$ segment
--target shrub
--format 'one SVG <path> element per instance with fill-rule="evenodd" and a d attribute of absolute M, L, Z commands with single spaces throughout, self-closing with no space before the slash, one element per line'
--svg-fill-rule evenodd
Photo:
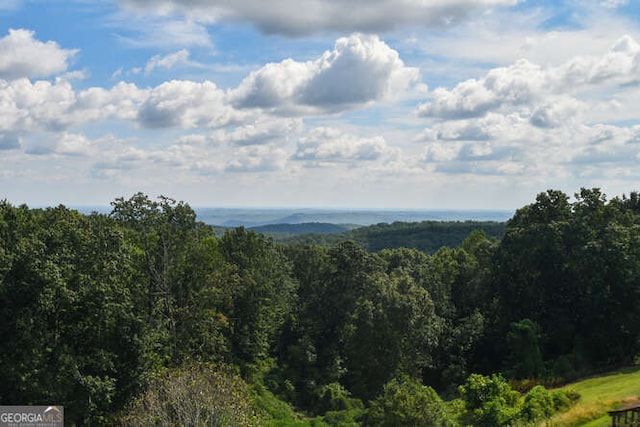
<path fill-rule="evenodd" d="M 465 411 L 460 419 L 464 425 L 483 426 L 502 426 L 511 424 L 520 414 L 522 399 L 519 393 L 511 388 L 502 375 L 496 374 L 489 377 L 477 374 L 471 374 L 464 385 L 460 386 L 460 392 L 465 403 Z"/>
<path fill-rule="evenodd" d="M 253 409 L 249 398 L 248 387 L 238 376 L 222 368 L 206 364 L 196 364 L 169 371 L 165 374 L 151 381 L 146 391 L 134 401 L 127 412 L 122 418 L 123 425 L 132 426 L 165 425 L 223 425 L 246 426 L 252 425 Z"/>
<path fill-rule="evenodd" d="M 375 399 L 371 404 L 367 418 L 367 425 L 374 426 L 450 426 L 454 424 L 448 419 L 445 404 L 431 387 L 425 386 L 406 376 L 393 379 L 384 386 L 382 395 Z"/>
<path fill-rule="evenodd" d="M 556 411 L 553 395 L 547 389 L 542 386 L 535 386 L 524 396 L 524 402 L 521 414 L 522 418 L 532 422 L 538 420 L 550 418 Z"/>

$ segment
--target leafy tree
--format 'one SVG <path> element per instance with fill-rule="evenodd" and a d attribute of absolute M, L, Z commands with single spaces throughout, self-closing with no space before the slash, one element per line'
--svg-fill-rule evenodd
<path fill-rule="evenodd" d="M 4 374 L 0 385 L 0 400 L 5 404 L 49 402 L 65 404 L 68 421 L 79 423 L 106 422 L 114 409 L 120 407 L 137 388 L 142 348 L 140 337 L 143 323 L 135 314 L 135 288 L 132 283 L 131 252 L 124 243 L 123 235 L 108 218 L 98 215 L 84 216 L 62 207 L 31 211 L 4 204 L 0 215 L 8 233 L 3 251 L 10 254 L 10 265 L 6 265 L 0 288 L 0 338 L 3 344 L 0 348 L 0 368 Z"/>
<path fill-rule="evenodd" d="M 461 420 L 465 425 L 482 426 L 503 426 L 510 425 L 518 418 L 522 404 L 522 399 L 519 393 L 511 388 L 505 379 L 499 374 L 487 376 L 471 374 L 464 385 L 460 386 L 460 393 L 465 403 L 466 412 L 462 415 Z"/>
<path fill-rule="evenodd" d="M 230 321 L 232 350 L 239 363 L 251 365 L 267 358 L 273 350 L 277 336 L 290 313 L 295 300 L 296 284 L 290 277 L 290 266 L 284 255 L 275 245 L 271 239 L 240 227 L 225 233 L 220 242 L 220 249 L 224 258 L 233 268 L 233 274 L 227 284 L 230 292 L 230 310 L 228 316 Z"/>
<path fill-rule="evenodd" d="M 345 348 L 345 365 L 346 371 L 344 381 L 355 396 L 365 399 L 373 398 L 390 379 L 395 372 L 404 371 L 416 377 L 421 377 L 422 369 L 433 366 L 432 354 L 436 348 L 442 331 L 442 321 L 436 315 L 428 292 L 415 284 L 409 276 L 401 274 L 395 274 L 390 277 L 383 275 L 373 280 L 357 301 L 351 318 L 345 328 L 344 338 Z"/>
<path fill-rule="evenodd" d="M 159 377 L 152 380 L 145 393 L 138 397 L 121 417 L 121 422 L 126 425 L 135 426 L 163 425 L 190 426 L 247 426 L 254 425 L 254 409 L 250 399 L 249 388 L 240 377 L 223 367 L 203 364 L 197 364 L 174 369 Z"/>
<path fill-rule="evenodd" d="M 111 215 L 122 227 L 130 244 L 135 248 L 135 257 L 137 280 L 147 285 L 140 294 L 140 306 L 145 307 L 147 360 L 151 369 L 180 365 L 185 360 L 225 361 L 230 359 L 228 342 L 229 328 L 228 316 L 224 312 L 229 305 L 225 293 L 231 275 L 222 256 L 212 228 L 196 221 L 196 214 L 187 204 L 162 196 L 155 202 L 141 192 L 128 199 L 118 198 L 112 203 L 113 209 Z"/>
<path fill-rule="evenodd" d="M 509 364 L 512 368 L 512 376 L 519 379 L 530 378 L 537 378 L 542 372 L 544 367 L 540 349 L 538 344 L 539 328 L 535 323 L 528 319 L 524 319 L 520 321 L 512 323 L 509 331 L 507 335 L 507 345 L 509 349 Z"/>
<path fill-rule="evenodd" d="M 426 427 L 437 426 L 451 426 L 455 425 L 448 417 L 444 403 L 432 388 L 425 386 L 406 376 L 402 376 L 393 379 L 385 384 L 382 394 L 371 403 L 367 417 L 366 425 L 377 426 L 387 426 L 391 427 L 400 426 L 422 426 Z"/>

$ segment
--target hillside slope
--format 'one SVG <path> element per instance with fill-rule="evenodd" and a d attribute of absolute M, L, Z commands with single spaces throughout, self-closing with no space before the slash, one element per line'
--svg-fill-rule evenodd
<path fill-rule="evenodd" d="M 562 388 L 577 391 L 581 396 L 579 402 L 567 412 L 558 415 L 551 420 L 551 426 L 587 426 L 591 427 L 610 426 L 612 421 L 607 412 L 640 400 L 640 367 L 632 367 L 590 378 L 566 385 Z"/>
<path fill-rule="evenodd" d="M 427 253 L 433 253 L 443 246 L 452 247 L 458 247 L 473 230 L 482 230 L 488 238 L 494 238 L 499 239 L 503 236 L 506 223 L 485 221 L 466 221 L 462 222 L 450 221 L 425 221 L 416 223 L 396 222 L 390 224 L 382 223 L 370 226 L 356 228 L 345 232 L 330 234 L 322 234 L 314 233 L 282 238 L 276 234 L 271 236 L 285 243 L 296 244 L 296 243 L 324 245 L 331 246 L 349 239 L 357 242 L 370 252 L 376 252 L 383 249 L 393 249 L 403 247 L 418 249 Z"/>

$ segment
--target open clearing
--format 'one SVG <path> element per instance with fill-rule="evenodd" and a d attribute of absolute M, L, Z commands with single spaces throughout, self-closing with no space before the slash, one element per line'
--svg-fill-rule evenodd
<path fill-rule="evenodd" d="M 640 367 L 632 367 L 590 378 L 566 385 L 561 389 L 572 389 L 579 393 L 581 397 L 577 404 L 568 411 L 552 418 L 550 425 L 555 426 L 587 426 L 592 427 L 609 426 L 612 422 L 607 412 L 640 400 Z"/>

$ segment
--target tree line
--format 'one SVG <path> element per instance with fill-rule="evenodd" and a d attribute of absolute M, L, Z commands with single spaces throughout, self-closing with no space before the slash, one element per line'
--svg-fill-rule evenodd
<path fill-rule="evenodd" d="M 576 396 L 557 394 L 537 386 L 522 395 L 519 384 L 554 384 L 608 367 L 632 363 L 640 351 L 640 196 L 636 193 L 608 200 L 599 189 L 582 189 L 573 199 L 555 189 L 539 194 L 534 202 L 516 211 L 499 241 L 476 229 L 456 248 L 443 247 L 431 254 L 416 249 L 400 248 L 369 251 L 353 240 L 326 247 L 312 244 L 278 244 L 264 235 L 236 227 L 219 238 L 211 227 L 199 222 L 188 204 L 164 197 L 154 200 L 141 193 L 112 202 L 112 213 L 84 215 L 62 206 L 40 210 L 0 202 L 0 404 L 62 404 L 71 423 L 112 425 L 199 424 L 187 418 L 199 413 L 210 425 L 277 425 L 387 425 L 502 425 L 531 423 L 568 406 Z"/>
<path fill-rule="evenodd" d="M 313 227 L 314 224 L 263 226 L 254 230 L 272 236 L 276 241 L 288 244 L 300 244 L 328 246 L 334 246 L 344 241 L 351 240 L 356 242 L 368 251 L 375 252 L 385 249 L 412 248 L 431 254 L 444 246 L 452 248 L 458 247 L 471 232 L 477 230 L 483 231 L 488 238 L 501 238 L 504 233 L 505 224 L 501 222 L 487 221 L 431 221 L 382 223 L 368 226 L 357 227 L 344 231 L 330 231 L 301 233 L 294 235 L 289 235 L 285 232 L 292 227 Z"/>

